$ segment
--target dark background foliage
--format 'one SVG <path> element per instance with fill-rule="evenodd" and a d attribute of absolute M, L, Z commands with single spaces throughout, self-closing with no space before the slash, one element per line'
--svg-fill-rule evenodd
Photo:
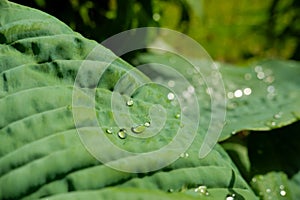
<path fill-rule="evenodd" d="M 98 1 L 85 0 L 11 0 L 18 3 L 42 10 L 58 18 L 86 37 L 96 40 L 100 42 L 112 35 L 132 28 L 150 26 L 154 26 L 165 27 L 177 30 L 186 34 L 197 40 L 208 52 L 214 59 L 234 63 L 240 63 L 265 58 L 300 59 L 300 2 L 297 0 L 268 0 L 266 1 L 254 0 L 249 1 L 245 0 L 238 1 L 230 0 L 225 2 L 200 0 L 105 0 Z"/>

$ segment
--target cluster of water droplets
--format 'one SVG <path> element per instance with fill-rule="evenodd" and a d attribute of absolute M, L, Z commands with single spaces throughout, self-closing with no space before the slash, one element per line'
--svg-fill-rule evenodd
<path fill-rule="evenodd" d="M 199 193 L 201 195 L 208 196 L 209 194 L 207 187 L 208 186 L 202 185 L 198 186 L 198 187 L 194 189 L 194 192 Z"/>
<path fill-rule="evenodd" d="M 151 122 L 149 121 L 147 121 L 141 124 L 135 125 L 134 125 L 130 128 L 131 132 L 135 134 L 139 134 L 144 132 L 145 130 L 151 126 Z M 125 128 L 120 128 L 117 132 L 118 137 L 121 139 L 125 139 L 127 136 L 127 129 Z M 175 100 L 175 94 L 171 92 L 167 94 L 167 99 L 171 102 Z M 130 99 L 126 101 L 126 106 L 128 107 L 130 107 L 134 106 L 134 102 L 133 99 Z M 105 132 L 108 134 L 113 134 L 114 132 L 113 128 L 111 127 L 109 128 L 107 128 Z M 181 117 L 180 113 L 179 113 L 175 115 L 174 118 L 178 119 Z M 182 157 L 188 157 L 188 153 L 184 153 Z M 174 82 L 173 84 L 175 84 Z"/>
<path fill-rule="evenodd" d="M 275 187 L 274 191 L 270 188 L 268 187 L 264 190 L 266 191 L 260 191 L 259 194 L 260 196 L 264 196 L 268 199 L 272 200 L 275 197 L 273 196 L 278 196 L 278 194 L 282 197 L 286 197 L 287 195 L 286 187 L 282 184 L 280 184 L 276 189 Z M 260 175 L 251 179 L 253 183 L 257 183 L 258 181 L 262 181 L 264 178 L 264 176 Z"/>

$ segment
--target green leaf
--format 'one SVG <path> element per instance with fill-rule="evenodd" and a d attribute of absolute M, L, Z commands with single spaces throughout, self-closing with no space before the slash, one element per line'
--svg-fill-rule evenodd
<path fill-rule="evenodd" d="M 243 130 L 253 130 L 264 131 L 282 127 L 299 120 L 300 112 L 299 102 L 300 94 L 300 69 L 300 63 L 293 61 L 270 60 L 261 62 L 249 67 L 238 67 L 226 64 L 217 63 L 226 91 L 227 106 L 226 111 L 226 123 L 223 129 L 222 134 L 219 139 L 221 141 L 226 139 L 233 134 Z M 149 53 L 145 54 L 141 54 L 137 60 L 141 63 L 148 63 L 152 61 L 174 67 L 179 70 L 188 77 L 189 72 L 185 70 L 190 64 L 181 57 L 167 53 Z M 210 96 L 206 94 L 208 87 L 202 79 L 202 88 L 197 88 L 196 92 L 199 100 L 199 104 L 203 110 L 209 110 L 210 106 Z M 204 119 L 210 117 L 210 112 L 207 111 L 202 113 Z M 203 60 L 197 60 L 193 61 L 199 63 L 199 67 L 203 65 Z M 190 75 L 190 82 L 195 83 Z"/>
<path fill-rule="evenodd" d="M 272 199 L 276 200 L 285 199 L 292 199 L 291 192 L 289 186 L 288 179 L 286 175 L 287 174 L 276 172 L 271 172 L 267 174 L 263 176 L 264 175 L 258 175 L 253 178 L 251 184 L 256 192 L 263 200 Z"/>
<path fill-rule="evenodd" d="M 48 199 L 85 199 L 90 198 L 119 199 L 125 196 L 131 199 L 152 199 L 156 197 L 163 199 L 223 199 L 229 194 L 234 194 L 241 199 L 256 199 L 256 197 L 242 177 L 224 150 L 218 144 L 205 159 L 198 159 L 198 150 L 203 140 L 204 127 L 194 130 L 189 121 L 180 125 L 180 120 L 176 116 L 180 110 L 167 99 L 168 90 L 153 83 L 145 75 L 114 55 L 111 51 L 93 41 L 87 40 L 56 19 L 42 12 L 1 0 L 0 5 L 0 107 L 2 114 L 0 118 L 0 199 L 34 199 L 44 197 Z M 197 132 L 196 138 L 192 138 L 193 143 L 182 157 L 162 169 L 147 173 L 129 173 L 113 169 L 94 158 L 87 150 L 77 132 L 83 130 L 93 138 L 95 134 L 92 117 L 94 113 L 104 135 L 112 144 L 126 150 L 138 153 L 157 150 L 168 144 L 181 126 L 187 127 L 183 130 Z M 158 124 L 164 115 L 152 115 L 147 113 L 158 103 L 165 108 L 166 120 L 164 126 L 156 136 L 142 140 L 129 134 L 125 139 L 120 139 L 117 133 L 121 129 L 115 121 L 116 116 L 125 114 L 112 109 L 112 98 L 119 109 L 131 98 L 134 103 L 129 110 L 134 126 L 145 123 L 151 118 L 151 126 L 147 130 Z M 88 108 L 73 107 L 75 98 L 81 103 L 90 102 L 92 96 L 88 95 L 92 88 L 95 93 L 95 109 L 92 114 Z M 126 89 L 136 86 L 140 81 L 146 84 L 130 96 L 126 93 Z M 128 86 L 112 92 L 120 79 Z M 200 186 L 206 186 L 208 195 L 193 191 Z M 144 160 L 143 168 L 148 168 L 157 158 Z M 80 118 L 80 127 L 74 125 L 74 116 L 76 112 Z M 113 158 L 111 149 L 102 149 L 101 153 Z M 76 75 L 82 65 L 88 67 L 84 74 Z M 97 46 L 99 50 L 96 55 L 88 55 Z M 107 67 L 102 67 L 112 58 L 116 59 Z M 100 80 L 94 85 L 98 78 L 96 72 L 102 73 Z M 139 160 L 133 160 L 132 166 L 139 164 Z M 112 134 L 104 133 L 110 127 Z M 82 89 L 74 96 L 78 88 Z"/>

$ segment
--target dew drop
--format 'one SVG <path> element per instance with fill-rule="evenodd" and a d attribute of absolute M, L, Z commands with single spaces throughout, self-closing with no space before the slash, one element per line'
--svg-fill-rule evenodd
<path fill-rule="evenodd" d="M 170 101 L 174 100 L 175 96 L 173 93 L 168 93 L 167 97 L 169 101 L 170 99 Z"/>
<path fill-rule="evenodd" d="M 67 107 L 67 110 L 72 110 L 72 106 L 71 105 L 67 105 L 66 109 Z"/>
<path fill-rule="evenodd" d="M 113 132 L 112 128 L 108 128 L 107 130 L 106 128 L 106 133 L 110 134 L 114 133 Z"/>
<path fill-rule="evenodd" d="M 150 127 L 151 123 L 149 122 L 145 122 L 144 125 L 146 127 Z"/>
<path fill-rule="evenodd" d="M 271 193 L 271 189 L 267 188 L 266 191 L 267 193 Z"/>
<path fill-rule="evenodd" d="M 143 124 L 144 125 L 139 125 L 131 128 L 132 132 L 133 132 L 137 134 L 144 132 L 146 130 L 146 126 Z"/>
<path fill-rule="evenodd" d="M 239 89 L 235 91 L 234 94 L 235 97 L 238 98 L 242 97 L 243 93 L 242 90 Z"/>
<path fill-rule="evenodd" d="M 188 92 L 192 94 L 194 93 L 195 89 L 191 84 L 189 87 L 188 85 Z"/>
<path fill-rule="evenodd" d="M 126 130 L 127 129 L 120 129 L 118 133 L 119 138 L 124 139 L 127 137 Z"/>
<path fill-rule="evenodd" d="M 260 80 L 265 78 L 265 73 L 261 71 L 257 73 L 257 78 L 260 79 Z"/>
<path fill-rule="evenodd" d="M 243 91 L 244 94 L 248 96 L 248 94 L 249 96 L 252 92 L 251 88 L 245 88 Z"/>
<path fill-rule="evenodd" d="M 276 114 L 272 117 L 275 119 L 280 119 L 282 115 L 282 112 L 280 112 Z"/>
<path fill-rule="evenodd" d="M 284 188 L 284 185 L 280 185 L 279 188 L 282 190 L 284 190 L 285 186 Z"/>
<path fill-rule="evenodd" d="M 229 194 L 226 196 L 226 200 L 234 200 L 236 195 L 234 194 Z"/>
<path fill-rule="evenodd" d="M 176 114 L 175 117 L 176 119 L 177 117 L 177 119 L 181 117 L 181 115 L 180 114 Z"/>
<path fill-rule="evenodd" d="M 234 98 L 234 93 L 232 92 L 228 92 L 227 95 L 228 98 L 230 99 Z"/>
<path fill-rule="evenodd" d="M 202 195 L 207 195 L 205 196 L 209 195 L 207 188 L 207 186 L 202 185 L 200 186 L 193 191 L 198 192 Z"/>
<path fill-rule="evenodd" d="M 271 85 L 267 87 L 267 91 L 270 93 L 274 93 L 275 91 L 275 87 L 272 85 Z"/>
<path fill-rule="evenodd" d="M 254 178 L 252 178 L 252 182 L 254 183 L 258 181 L 257 180 L 254 176 Z"/>
<path fill-rule="evenodd" d="M 252 76 L 250 73 L 246 73 L 244 76 L 244 79 L 247 80 L 251 80 Z"/>
<path fill-rule="evenodd" d="M 257 73 L 262 71 L 262 67 L 261 66 L 256 66 L 254 69 L 256 73 L 257 71 Z"/>
<path fill-rule="evenodd" d="M 281 196 L 286 196 L 286 191 L 285 190 L 281 190 L 280 193 Z"/>
<path fill-rule="evenodd" d="M 130 107 L 133 106 L 134 103 L 132 99 L 131 99 L 127 101 L 126 104 L 126 105 Z"/>
<path fill-rule="evenodd" d="M 189 154 L 187 153 L 181 153 L 180 156 L 182 158 L 188 158 L 189 156 Z"/>

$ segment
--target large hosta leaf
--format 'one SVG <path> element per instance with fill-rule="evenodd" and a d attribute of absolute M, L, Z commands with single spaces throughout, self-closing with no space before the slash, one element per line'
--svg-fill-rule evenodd
<path fill-rule="evenodd" d="M 0 199 L 35 199 L 44 197 L 48 199 L 120 199 L 125 197 L 129 199 L 223 199 L 228 195 L 234 195 L 239 199 L 256 199 L 256 197 L 222 148 L 218 144 L 205 159 L 198 159 L 198 149 L 201 144 L 205 127 L 193 130 L 197 134 L 192 145 L 181 158 L 161 170 L 157 170 L 150 173 L 134 173 L 124 172 L 110 168 L 97 160 L 88 152 L 82 143 L 76 129 L 73 118 L 74 111 L 80 108 L 72 108 L 72 98 L 75 78 L 79 85 L 87 90 L 95 88 L 95 104 L 97 120 L 104 134 L 107 128 L 113 133 L 106 136 L 111 143 L 123 149 L 137 153 L 159 149 L 168 144 L 180 127 L 189 127 L 189 123 L 181 124 L 177 116 L 179 110 L 166 98 L 169 91 L 155 85 L 144 75 L 120 59 L 116 59 L 113 63 L 103 70 L 101 78 L 97 83 L 97 87 L 90 85 L 98 78 L 93 76 L 92 71 L 107 62 L 106 58 L 115 57 L 108 49 L 100 46 L 97 55 L 90 57 L 86 60 L 89 53 L 98 43 L 85 39 L 54 18 L 42 12 L 0 0 L 0 108 L 1 112 L 0 125 Z M 114 120 L 115 115 L 122 115 L 122 112 L 114 112 L 111 108 L 111 101 L 113 94 L 117 95 L 120 107 L 125 104 L 131 97 L 134 103 L 129 109 L 134 126 L 149 121 L 148 113 L 152 106 L 158 103 L 165 108 L 166 121 L 163 128 L 153 137 L 143 140 L 136 138 L 129 134 L 126 139 L 120 139 L 117 133 L 120 128 Z M 129 71 L 134 73 L 134 77 L 129 76 L 123 80 L 130 86 L 137 80 L 148 83 L 130 96 L 120 91 L 113 93 L 114 87 L 121 77 Z M 90 116 L 81 111 L 83 122 L 78 128 L 93 132 L 88 120 Z M 93 69 L 85 71 L 87 76 L 75 77 L 84 60 L 85 64 Z M 82 90 L 76 97 L 83 102 L 91 98 Z M 110 149 L 104 149 L 102 153 L 110 156 Z M 153 161 L 145 159 L 143 168 Z M 154 116 L 151 121 L 160 120 L 159 116 Z M 151 128 L 156 123 L 151 123 Z"/>

